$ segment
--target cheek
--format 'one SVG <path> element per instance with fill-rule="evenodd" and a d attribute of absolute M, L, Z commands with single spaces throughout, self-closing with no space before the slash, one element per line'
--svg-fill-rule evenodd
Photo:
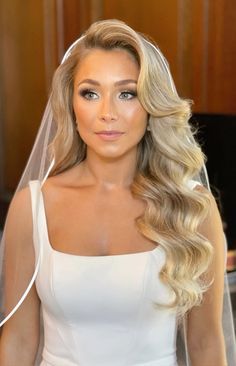
<path fill-rule="evenodd" d="M 128 110 L 126 115 L 129 121 L 130 121 L 130 126 L 131 124 L 134 125 L 135 123 L 136 128 L 138 128 L 141 130 L 146 129 L 148 118 L 148 114 L 140 105 L 132 108 L 131 108 Z"/>
<path fill-rule="evenodd" d="M 74 111 L 76 118 L 79 121 L 83 121 L 87 116 L 88 118 L 89 111 L 86 107 L 82 106 L 74 105 Z"/>
<path fill-rule="evenodd" d="M 93 108 L 90 107 L 90 108 L 87 106 L 81 105 L 79 106 L 74 106 L 74 111 L 76 119 L 77 127 L 78 125 L 77 129 L 83 131 L 84 134 L 87 130 L 87 132 L 94 127 L 94 121 L 96 121 L 96 113 L 95 113 Z"/>
<path fill-rule="evenodd" d="M 78 122 L 86 122 L 92 115 L 93 109 L 89 103 L 83 101 L 83 100 L 80 96 L 76 95 L 74 95 L 73 98 L 73 107 L 74 113 Z"/>

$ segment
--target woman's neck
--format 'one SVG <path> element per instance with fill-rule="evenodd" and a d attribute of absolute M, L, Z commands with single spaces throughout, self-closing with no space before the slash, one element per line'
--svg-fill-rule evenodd
<path fill-rule="evenodd" d="M 116 158 L 106 158 L 99 156 L 93 152 L 87 151 L 87 156 L 83 163 L 83 174 L 94 181 L 94 183 L 99 185 L 104 188 L 108 189 L 123 188 L 128 188 L 132 184 L 134 177 L 136 169 L 137 159 L 137 151 L 133 151 L 123 156 Z"/>

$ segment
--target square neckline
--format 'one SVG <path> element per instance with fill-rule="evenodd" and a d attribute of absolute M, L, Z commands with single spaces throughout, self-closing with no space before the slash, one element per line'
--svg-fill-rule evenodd
<path fill-rule="evenodd" d="M 47 221 L 43 194 L 41 189 L 43 184 L 36 180 L 37 181 L 31 181 L 30 183 L 36 182 L 38 188 L 39 194 L 40 203 L 42 208 L 42 216 L 45 234 L 48 246 L 51 252 L 52 252 L 57 255 L 67 256 L 79 258 L 90 259 L 101 259 L 110 258 L 129 257 L 141 255 L 145 255 L 154 254 L 162 250 L 162 248 L 159 244 L 154 248 L 150 250 L 142 251 L 138 252 L 122 253 L 118 254 L 96 255 L 85 255 L 69 253 L 57 250 L 52 245 L 49 238 L 48 224 Z"/>

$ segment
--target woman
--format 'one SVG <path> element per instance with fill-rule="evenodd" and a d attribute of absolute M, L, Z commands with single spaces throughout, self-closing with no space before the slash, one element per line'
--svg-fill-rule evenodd
<path fill-rule="evenodd" d="M 43 139 L 42 159 L 43 173 L 38 172 L 28 186 L 18 191 L 10 207 L 5 232 L 5 315 L 9 318 L 3 329 L 0 350 L 0 365 L 33 365 L 37 354 L 40 330 L 40 303 L 43 309 L 44 343 L 41 366 L 98 365 L 118 365 L 177 366 L 176 348 L 176 332 L 178 323 L 187 318 L 186 334 L 189 358 L 192 366 L 227 366 L 221 321 L 223 302 L 224 274 L 224 242 L 221 221 L 214 199 L 196 180 L 204 166 L 204 157 L 193 137 L 188 121 L 190 114 L 189 102 L 179 98 L 163 56 L 155 45 L 123 23 L 115 20 L 108 20 L 93 24 L 83 36 L 73 44 L 54 77 L 48 109 L 36 146 L 36 157 Z M 32 178 L 28 173 L 37 160 L 33 157 L 21 187 Z M 48 152 L 49 135 L 53 133 L 55 120 L 56 132 Z M 47 173 L 44 164 L 48 158 L 50 165 Z M 52 108 L 53 120 L 50 114 Z"/>

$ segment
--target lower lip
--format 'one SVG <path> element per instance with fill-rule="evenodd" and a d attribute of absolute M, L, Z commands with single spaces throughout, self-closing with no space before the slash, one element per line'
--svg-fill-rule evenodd
<path fill-rule="evenodd" d="M 122 133 L 119 132 L 115 133 L 97 133 L 97 136 L 101 138 L 103 140 L 109 141 L 113 141 L 118 139 L 124 134 Z"/>

